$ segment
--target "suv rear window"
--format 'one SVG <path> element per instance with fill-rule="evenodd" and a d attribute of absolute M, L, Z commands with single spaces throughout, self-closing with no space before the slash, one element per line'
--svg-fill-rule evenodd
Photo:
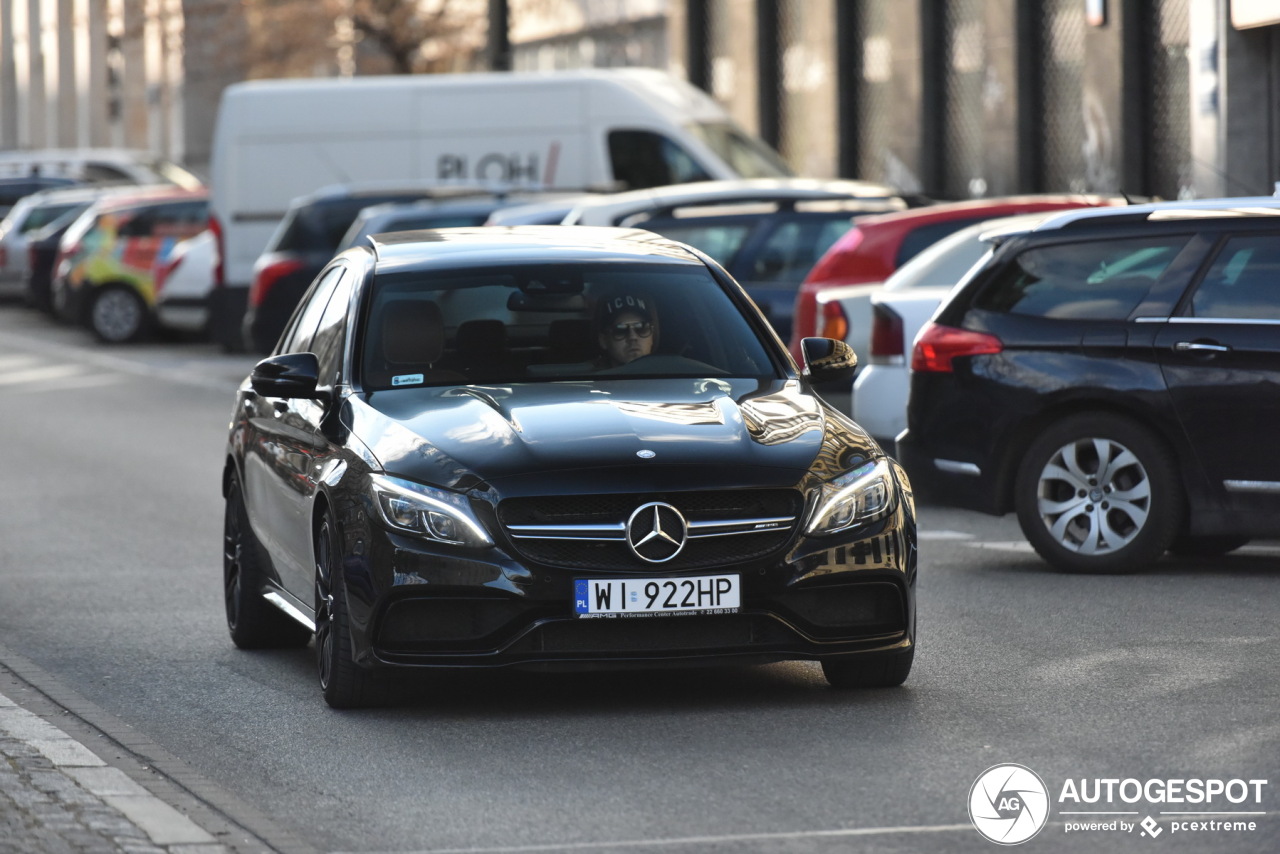
<path fill-rule="evenodd" d="M 367 207 L 390 202 L 409 202 L 423 198 L 428 194 L 420 192 L 395 193 L 337 197 L 315 201 L 292 209 L 287 216 L 279 240 L 269 251 L 333 253 L 361 210 Z"/>
<path fill-rule="evenodd" d="M 1122 320 L 1128 317 L 1188 241 L 1186 236 L 1061 244 L 1029 249 L 1023 252 L 977 295 L 973 307 L 989 311 L 1046 318 Z"/>

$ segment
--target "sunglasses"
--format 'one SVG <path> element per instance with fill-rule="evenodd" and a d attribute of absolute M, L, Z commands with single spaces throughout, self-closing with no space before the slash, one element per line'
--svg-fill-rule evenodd
<path fill-rule="evenodd" d="M 609 328 L 609 334 L 615 341 L 624 341 L 630 333 L 634 333 L 638 338 L 649 338 L 653 332 L 653 324 L 649 321 L 635 321 L 616 324 Z"/>

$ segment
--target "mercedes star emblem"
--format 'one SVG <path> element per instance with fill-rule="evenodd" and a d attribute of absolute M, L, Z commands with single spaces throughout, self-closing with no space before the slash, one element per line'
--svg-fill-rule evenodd
<path fill-rule="evenodd" d="M 671 505 L 660 502 L 649 502 L 637 508 L 628 519 L 626 530 L 627 542 L 633 553 L 644 561 L 652 563 L 662 563 L 670 560 L 679 554 L 686 542 L 687 524 L 680 511 Z"/>

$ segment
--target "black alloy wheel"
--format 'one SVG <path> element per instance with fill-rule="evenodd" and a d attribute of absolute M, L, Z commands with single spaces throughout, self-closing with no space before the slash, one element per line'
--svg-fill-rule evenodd
<path fill-rule="evenodd" d="M 337 709 L 358 708 L 374 704 L 376 700 L 372 677 L 354 662 L 345 587 L 341 574 L 341 552 L 331 514 L 324 512 L 316 532 L 314 552 L 316 561 L 315 582 L 316 648 L 319 679 L 324 698 L 330 707 Z"/>
<path fill-rule="evenodd" d="M 1044 430 L 1027 449 L 1018 470 L 1013 499 L 1021 529 L 1038 554 L 1058 570 L 1066 572 L 1115 574 L 1142 569 L 1156 560 L 1173 542 L 1183 516 L 1183 499 L 1174 456 L 1154 434 L 1132 420 L 1110 413 L 1086 413 L 1067 417 Z"/>
<path fill-rule="evenodd" d="M 824 676 L 833 689 L 857 689 L 890 688 L 902 685 L 909 675 L 913 664 L 914 646 L 908 650 L 883 653 L 867 653 L 825 660 L 821 663 Z"/>
<path fill-rule="evenodd" d="M 250 527 L 238 475 L 233 474 L 229 484 L 224 516 L 224 596 L 227 626 L 233 643 L 241 649 L 288 648 L 305 646 L 311 638 L 311 631 L 266 601 L 261 594 L 264 579 L 261 546 Z"/>

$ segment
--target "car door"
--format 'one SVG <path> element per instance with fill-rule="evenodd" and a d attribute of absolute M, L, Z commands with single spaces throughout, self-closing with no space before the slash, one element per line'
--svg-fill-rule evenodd
<path fill-rule="evenodd" d="M 1223 239 L 1204 276 L 1155 338 L 1163 372 L 1176 412 L 1211 482 L 1226 493 L 1231 503 L 1249 514 L 1280 512 L 1280 444 L 1274 440 L 1280 419 L 1280 236 L 1273 234 L 1234 234 Z"/>
<path fill-rule="evenodd" d="M 245 452 L 244 473 L 245 495 L 255 533 L 270 553 L 281 582 L 291 591 L 300 573 L 310 574 L 310 539 L 296 531 L 300 524 L 306 527 L 301 518 L 312 491 L 310 477 L 313 439 L 308 417 L 316 401 L 298 401 L 260 395 L 251 391 L 245 401 L 249 417 L 250 433 Z M 310 352 L 311 344 L 328 304 L 345 272 L 345 267 L 335 266 L 322 275 L 282 342 L 279 353 Z M 298 552 L 300 539 L 304 550 Z M 310 604 L 309 595 L 303 601 Z"/>

